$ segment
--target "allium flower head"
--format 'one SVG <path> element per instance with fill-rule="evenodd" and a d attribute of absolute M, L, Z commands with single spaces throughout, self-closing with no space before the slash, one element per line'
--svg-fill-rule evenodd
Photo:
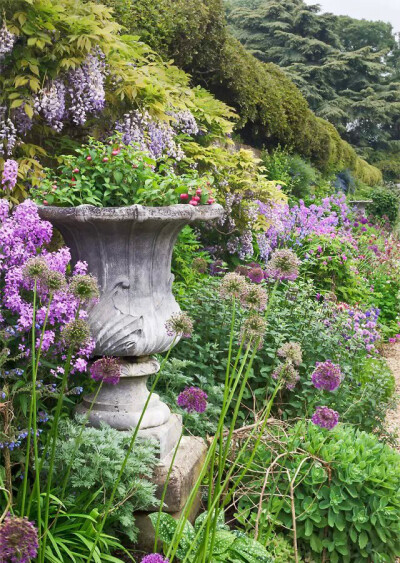
<path fill-rule="evenodd" d="M 329 430 L 333 428 L 338 424 L 339 420 L 339 413 L 325 406 L 320 406 L 316 408 L 316 411 L 312 417 L 312 422 L 322 428 L 325 428 Z"/>
<path fill-rule="evenodd" d="M 272 378 L 276 380 L 282 379 L 289 390 L 293 390 L 297 382 L 299 381 L 300 377 L 298 372 L 290 361 L 288 361 L 283 364 L 281 364 L 276 368 L 272 374 Z"/>
<path fill-rule="evenodd" d="M 102 381 L 105 383 L 115 385 L 119 382 L 121 374 L 121 363 L 118 358 L 110 357 L 103 357 L 92 364 L 90 368 L 90 377 L 96 381 Z"/>
<path fill-rule="evenodd" d="M 62 273 L 57 271 L 52 270 L 48 270 L 45 276 L 44 280 L 48 289 L 53 292 L 53 291 L 57 291 L 63 288 L 66 284 L 66 280 Z"/>
<path fill-rule="evenodd" d="M 341 382 L 342 376 L 341 370 L 339 365 L 333 363 L 329 360 L 323 362 L 317 362 L 316 367 L 311 377 L 313 383 L 316 388 L 321 389 L 328 391 L 333 391 L 338 388 Z"/>
<path fill-rule="evenodd" d="M 67 324 L 62 332 L 63 338 L 66 345 L 75 349 L 79 349 L 83 347 L 88 344 L 90 337 L 90 333 L 89 326 L 85 320 L 81 319 L 76 319 Z"/>
<path fill-rule="evenodd" d="M 263 317 L 254 314 L 250 316 L 243 322 L 240 335 L 240 340 L 243 341 L 245 346 L 252 345 L 258 342 L 258 347 L 260 350 L 263 344 L 264 336 L 266 328 L 266 321 Z"/>
<path fill-rule="evenodd" d="M 261 267 L 257 266 L 255 266 L 248 271 L 247 275 L 250 280 L 254 283 L 260 284 L 265 278 L 264 272 Z"/>
<path fill-rule="evenodd" d="M 242 293 L 241 298 L 241 302 L 243 306 L 251 310 L 262 312 L 266 306 L 268 298 L 267 292 L 260 286 L 248 285 L 244 292 Z"/>
<path fill-rule="evenodd" d="M 196 271 L 200 273 L 206 273 L 208 269 L 208 262 L 204 258 L 198 257 L 193 260 L 192 264 L 192 268 Z"/>
<path fill-rule="evenodd" d="M 300 260 L 292 250 L 288 249 L 281 249 L 274 251 L 268 264 L 267 270 L 267 274 L 272 278 L 280 281 L 289 280 L 293 281 L 298 277 L 299 273 Z"/>
<path fill-rule="evenodd" d="M 164 558 L 162 555 L 158 554 L 151 554 L 146 556 L 142 559 L 141 563 L 169 563 L 169 559 Z"/>
<path fill-rule="evenodd" d="M 48 266 L 44 258 L 40 257 L 33 257 L 28 260 L 25 265 L 23 269 L 23 277 L 30 280 L 37 280 L 45 278 L 49 272 Z"/>
<path fill-rule="evenodd" d="M 99 297 L 99 291 L 97 281 L 92 275 L 86 274 L 80 274 L 74 276 L 71 281 L 69 287 L 70 291 L 75 297 L 81 300 L 88 300 L 94 298 Z"/>
<path fill-rule="evenodd" d="M 38 536 L 37 531 L 33 524 L 25 518 L 20 518 L 8 515 L 0 526 L 0 561 L 12 563 L 26 563 L 36 557 L 38 548 Z"/>
<path fill-rule="evenodd" d="M 194 412 L 202 413 L 206 410 L 207 404 L 207 395 L 202 389 L 195 387 L 189 387 L 180 393 L 177 399 L 177 403 L 180 407 L 185 409 L 189 412 Z"/>
<path fill-rule="evenodd" d="M 246 290 L 247 288 L 247 283 L 245 277 L 235 272 L 232 272 L 225 275 L 222 279 L 220 286 L 220 295 L 225 298 L 235 298 L 239 299 Z"/>
<path fill-rule="evenodd" d="M 301 364 L 302 360 L 302 352 L 300 344 L 293 342 L 287 342 L 280 347 L 277 352 L 278 356 L 287 360 L 297 366 Z"/>
<path fill-rule="evenodd" d="M 170 319 L 166 322 L 165 326 L 168 336 L 181 336 L 184 338 L 190 338 L 192 334 L 193 328 L 193 321 L 186 312 L 181 312 L 172 315 Z"/>

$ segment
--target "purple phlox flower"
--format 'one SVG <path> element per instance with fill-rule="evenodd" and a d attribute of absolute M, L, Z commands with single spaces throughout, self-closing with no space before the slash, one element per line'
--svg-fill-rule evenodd
<path fill-rule="evenodd" d="M 141 563 L 169 563 L 169 559 L 163 557 L 162 555 L 158 554 L 149 554 L 142 559 Z"/>
<path fill-rule="evenodd" d="M 38 548 L 38 536 L 37 531 L 33 524 L 26 518 L 20 518 L 8 515 L 0 526 L 0 561 L 12 563 L 27 563 L 36 557 Z"/>
<path fill-rule="evenodd" d="M 342 374 L 339 365 L 332 363 L 331 360 L 328 360 L 323 362 L 317 362 L 316 367 L 313 372 L 311 378 L 313 383 L 316 388 L 321 389 L 328 391 L 333 391 L 338 388 L 341 382 L 342 378 Z"/>
<path fill-rule="evenodd" d="M 201 389 L 193 386 L 187 388 L 178 395 L 177 402 L 178 406 L 185 409 L 189 412 L 195 412 L 202 413 L 206 410 L 207 406 L 207 393 Z"/>
<path fill-rule="evenodd" d="M 91 365 L 90 370 L 90 377 L 96 381 L 102 381 L 103 383 L 115 385 L 119 382 L 121 374 L 121 362 L 119 358 L 109 357 L 104 357 L 97 360 Z"/>
<path fill-rule="evenodd" d="M 322 428 L 325 428 L 329 430 L 333 429 L 339 422 L 339 413 L 325 406 L 318 406 L 312 418 L 312 422 Z"/>
<path fill-rule="evenodd" d="M 3 189 L 7 189 L 12 190 L 15 186 L 17 181 L 18 171 L 18 162 L 12 159 L 7 159 L 4 163 L 3 171 L 2 175 L 2 179 L 1 181 Z"/>

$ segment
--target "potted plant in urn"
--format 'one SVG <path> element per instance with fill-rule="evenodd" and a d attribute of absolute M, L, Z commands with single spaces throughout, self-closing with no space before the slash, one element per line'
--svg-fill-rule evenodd
<path fill-rule="evenodd" d="M 159 370 L 158 362 L 150 355 L 167 351 L 177 340 L 166 332 L 165 323 L 180 310 L 172 292 L 171 260 L 174 243 L 183 226 L 200 221 L 208 221 L 219 218 L 223 212 L 222 207 L 214 203 L 209 178 L 201 176 L 195 171 L 182 175 L 176 174 L 168 161 L 156 161 L 135 145 L 122 143 L 118 135 L 104 143 L 92 139 L 73 154 L 63 158 L 63 164 L 57 172 L 49 171 L 46 178 L 35 193 L 41 217 L 51 222 L 61 233 L 71 252 L 72 262 L 87 261 L 89 272 L 97 278 L 100 290 L 100 299 L 90 308 L 88 319 L 92 335 L 96 342 L 95 357 L 116 356 L 122 358 L 121 378 L 117 386 L 104 384 L 91 409 L 89 421 L 96 426 L 102 421 L 122 430 L 136 426 L 148 395 L 146 384 L 148 377 Z M 174 446 L 181 431 L 181 422 L 154 393 L 151 398 L 140 426 L 142 435 L 156 436 L 160 443 L 160 457 L 166 455 Z M 84 398 L 81 410 L 86 412 L 94 398 L 90 396 Z"/>

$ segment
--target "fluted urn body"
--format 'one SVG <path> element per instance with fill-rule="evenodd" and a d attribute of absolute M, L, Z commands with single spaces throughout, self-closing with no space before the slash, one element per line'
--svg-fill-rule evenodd
<path fill-rule="evenodd" d="M 155 392 L 150 398 L 146 384 L 148 377 L 159 370 L 159 363 L 150 355 L 168 350 L 175 338 L 167 334 L 165 324 L 172 314 L 179 312 L 179 307 L 172 293 L 171 261 L 174 244 L 181 229 L 187 224 L 219 218 L 224 210 L 218 205 L 194 207 L 187 205 L 177 205 L 159 208 L 136 205 L 118 208 L 99 208 L 89 205 L 83 205 L 73 208 L 39 207 L 40 218 L 50 221 L 61 233 L 71 252 L 72 264 L 82 261 L 88 262 L 88 271 L 97 278 L 100 290 L 100 300 L 89 309 L 88 319 L 92 335 L 96 343 L 94 356 L 123 356 L 120 380 L 116 386 L 104 383 L 99 392 L 85 396 L 76 411 L 87 416 L 89 421 L 94 427 L 106 423 L 119 430 L 128 430 L 140 424 L 139 436 L 155 439 L 159 446 L 160 459 L 167 456 L 175 446 L 181 434 L 182 422 L 177 414 L 172 415 L 167 405 L 162 402 Z"/>
<path fill-rule="evenodd" d="M 171 262 L 173 247 L 179 233 L 184 226 L 193 222 L 218 218 L 222 213 L 222 208 L 218 205 L 194 207 L 187 205 L 176 205 L 165 207 L 144 207 L 140 205 L 117 208 L 99 208 L 89 205 L 82 205 L 74 208 L 40 207 L 40 216 L 49 221 L 60 231 L 71 252 L 73 264 L 80 260 L 88 262 L 88 271 L 97 278 L 100 289 L 100 301 L 89 310 L 89 322 L 92 335 L 96 342 L 95 355 L 133 357 L 149 355 L 167 350 L 174 339 L 166 333 L 165 323 L 172 315 L 180 310 L 171 290 L 173 278 L 171 271 Z"/>

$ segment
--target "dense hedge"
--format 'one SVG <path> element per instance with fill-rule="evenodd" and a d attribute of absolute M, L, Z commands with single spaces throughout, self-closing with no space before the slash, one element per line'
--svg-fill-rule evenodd
<path fill-rule="evenodd" d="M 335 127 L 314 115 L 299 90 L 283 71 L 273 64 L 264 64 L 253 57 L 229 32 L 225 24 L 222 0 L 177 0 L 173 2 L 166 0 L 101 0 L 114 8 L 116 16 L 130 33 L 136 33 L 165 58 L 173 58 L 176 64 L 193 75 L 194 80 L 211 90 L 216 96 L 236 109 L 240 116 L 240 132 L 244 140 L 252 145 L 271 147 L 281 144 L 310 159 L 323 171 L 350 168 L 360 180 L 370 185 L 380 182 L 382 178 L 381 172 L 358 157 L 353 148 L 341 139 Z"/>

